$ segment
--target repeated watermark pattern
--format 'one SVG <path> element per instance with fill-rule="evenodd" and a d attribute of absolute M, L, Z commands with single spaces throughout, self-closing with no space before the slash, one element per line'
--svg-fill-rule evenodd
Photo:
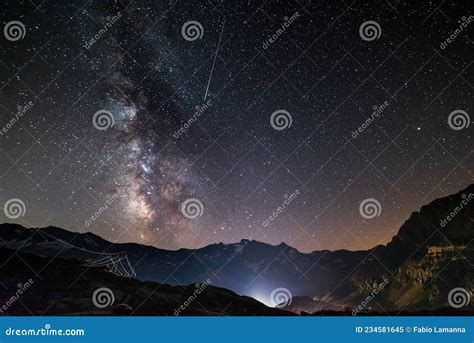
<path fill-rule="evenodd" d="M 177 308 L 173 311 L 174 316 L 178 316 L 190 306 L 202 293 L 211 283 L 210 279 L 208 279 L 204 282 L 198 283 L 195 284 L 195 288 L 192 295 L 191 295 Z"/>
<path fill-rule="evenodd" d="M 450 290 L 448 294 L 448 302 L 451 307 L 456 308 L 461 308 L 466 306 L 470 304 L 470 299 L 471 295 L 469 291 L 466 289 L 461 287 L 457 287 Z"/>
<path fill-rule="evenodd" d="M 361 312 L 367 309 L 371 302 L 375 299 L 377 295 L 381 292 L 388 286 L 389 282 L 388 278 L 384 277 L 381 283 L 374 283 L 372 287 L 372 291 L 370 293 L 361 303 L 354 307 L 353 307 L 351 312 L 353 316 L 355 316 Z"/>
<path fill-rule="evenodd" d="M 110 128 L 114 125 L 115 121 L 114 115 L 109 111 L 107 110 L 100 110 L 95 113 L 94 114 L 92 120 L 93 126 L 98 130 L 104 131 Z"/>
<path fill-rule="evenodd" d="M 112 194 L 105 202 L 92 216 L 85 220 L 84 225 L 86 227 L 90 227 L 91 224 L 101 217 L 103 213 L 105 213 L 114 202 L 123 196 L 125 191 L 123 189 L 119 189 L 116 193 Z"/>
<path fill-rule="evenodd" d="M 93 304 L 98 308 L 102 309 L 113 305 L 114 304 L 115 298 L 114 292 L 110 289 L 106 287 L 100 287 L 93 292 L 92 299 Z"/>
<path fill-rule="evenodd" d="M 184 216 L 189 219 L 194 219 L 203 215 L 204 209 L 203 203 L 198 199 L 194 198 L 189 198 L 191 199 L 187 199 L 182 203 L 181 207 L 181 211 Z"/>
<path fill-rule="evenodd" d="M 290 128 L 293 122 L 293 120 L 292 116 L 287 110 L 281 109 L 272 113 L 270 117 L 270 124 L 272 128 L 279 131 L 284 130 Z"/>
<path fill-rule="evenodd" d="M 456 131 L 462 130 L 468 128 L 470 124 L 471 120 L 469 115 L 466 111 L 462 110 L 456 110 L 452 112 L 451 112 L 448 117 L 448 124 L 450 128 Z"/>
<path fill-rule="evenodd" d="M 192 125 L 200 119 L 201 115 L 205 113 L 209 108 L 213 106 L 212 101 L 213 100 L 209 99 L 207 101 L 200 106 L 196 106 L 196 109 L 193 115 L 177 130 L 173 133 L 173 137 L 176 139 L 180 138 L 183 135 L 192 127 Z"/>
<path fill-rule="evenodd" d="M 6 201 L 3 208 L 5 216 L 10 219 L 18 219 L 22 217 L 26 214 L 26 206 L 23 200 L 17 198 L 13 198 Z"/>
<path fill-rule="evenodd" d="M 32 101 L 30 101 L 24 105 L 19 105 L 15 114 L 0 130 L 0 136 L 2 136 L 8 132 L 12 127 L 14 127 L 17 122 L 29 111 L 30 111 L 34 104 Z"/>
<path fill-rule="evenodd" d="M 273 34 L 264 41 L 262 45 L 263 49 L 267 49 L 282 36 L 291 25 L 300 17 L 300 13 L 299 12 L 295 12 L 291 17 L 287 17 L 287 16 L 283 17 L 284 21 L 281 25 L 281 28 L 277 29 Z"/>
<path fill-rule="evenodd" d="M 270 295 L 270 302 L 273 307 L 278 308 L 282 308 L 290 306 L 292 302 L 293 297 L 292 294 L 289 289 L 282 287 L 280 287 L 273 290 Z"/>
<path fill-rule="evenodd" d="M 371 21 L 364 21 L 359 28 L 359 34 L 361 38 L 365 41 L 373 41 L 379 39 L 382 33 L 382 31 L 380 25 L 375 21 L 369 20 Z"/>
<path fill-rule="evenodd" d="M 285 194 L 284 196 L 285 200 L 283 201 L 281 205 L 276 208 L 269 217 L 264 220 L 262 224 L 264 227 L 268 227 L 271 223 L 272 222 L 286 210 L 287 206 L 289 206 L 300 194 L 300 192 L 297 188 L 295 191 L 290 194 Z"/>
<path fill-rule="evenodd" d="M 474 20 L 474 16 L 471 15 L 468 17 L 463 16 L 461 19 L 461 23 L 458 28 L 453 31 L 448 38 L 447 38 L 442 42 L 440 44 L 440 48 L 444 50 L 445 48 L 446 50 L 447 46 L 454 42 L 457 38 L 458 36 L 465 32 L 467 28 Z"/>
<path fill-rule="evenodd" d="M 4 28 L 4 35 L 7 40 L 12 41 L 17 41 L 25 38 L 26 34 L 26 27 L 21 21 L 15 20 L 7 23 Z"/>
<path fill-rule="evenodd" d="M 373 107 L 373 111 L 369 117 L 354 131 L 353 131 L 351 135 L 353 139 L 355 139 L 367 129 L 376 119 L 380 118 L 381 114 L 389 107 L 389 103 L 390 102 L 386 101 L 385 102 L 379 105 L 374 105 Z"/>
<path fill-rule="evenodd" d="M 465 209 L 474 197 L 474 193 L 470 193 L 468 194 L 463 194 L 461 195 L 462 199 L 460 203 L 444 218 L 440 221 L 440 227 L 444 227 L 458 215 Z"/>
<path fill-rule="evenodd" d="M 0 308 L 0 315 L 2 315 L 6 313 L 10 307 L 14 305 L 29 288 L 34 284 L 34 280 L 30 278 L 30 279 L 23 284 L 19 283 L 17 286 L 17 290 L 15 292 Z"/>
<path fill-rule="evenodd" d="M 182 27 L 181 32 L 183 38 L 188 41 L 194 41 L 198 39 L 202 39 L 204 32 L 203 26 L 202 26 L 200 22 L 193 20 L 184 23 Z"/>
<path fill-rule="evenodd" d="M 359 206 L 359 212 L 361 216 L 365 219 L 373 219 L 376 217 L 380 216 L 382 209 L 380 202 L 377 199 L 373 198 L 369 198 L 362 201 Z"/>
<path fill-rule="evenodd" d="M 112 16 L 107 16 L 105 20 L 105 23 L 101 29 L 91 38 L 84 44 L 84 48 L 86 49 L 90 49 L 96 42 L 103 38 L 106 34 L 113 26 L 122 16 L 122 12 L 117 12 L 117 14 Z"/>
<path fill-rule="evenodd" d="M 71 50 L 68 41 L 59 40 L 66 48 L 57 45 L 57 38 L 25 46 L 31 39 L 53 31 L 47 28 L 46 21 L 37 27 L 24 14 L 19 16 L 27 25 L 17 20 L 8 21 L 4 27 L 4 38 L 12 43 L 28 38 L 20 44 L 8 43 L 10 49 L 23 48 L 32 59 L 25 64 L 13 61 L 4 64 L 8 80 L 2 80 L 2 88 L 11 85 L 12 91 L 3 90 L 5 104 L 18 104 L 24 101 L 26 95 L 35 97 L 35 104 L 31 101 L 17 108 L 17 112 L 0 124 L 0 136 L 4 136 L 0 152 L 5 174 L 1 176 L 15 173 L 35 183 L 38 170 L 43 171 L 48 165 L 47 155 L 57 151 L 63 151 L 65 156 L 54 157 L 49 174 L 59 165 L 66 166 L 63 181 L 70 181 L 68 172 L 74 175 L 70 199 L 64 200 L 66 208 L 73 208 L 72 203 L 67 203 L 74 197 L 80 197 L 82 191 L 90 187 L 100 188 L 104 182 L 107 186 L 120 184 L 124 180 L 131 180 L 136 188 L 134 192 L 120 191 L 101 201 L 102 205 L 89 217 L 90 213 L 82 214 L 72 225 L 89 227 L 103 216 L 119 198 L 126 194 L 131 198 L 129 204 L 140 203 L 110 214 L 117 217 L 128 211 L 123 218 L 130 220 L 132 229 L 137 229 L 143 223 L 145 238 L 150 245 L 171 244 L 194 244 L 198 240 L 188 241 L 188 226 L 168 240 L 158 240 L 168 227 L 173 227 L 176 217 L 179 224 L 190 224 L 181 215 L 190 220 L 204 216 L 204 206 L 202 200 L 187 197 L 206 194 L 206 220 L 196 220 L 191 225 L 194 237 L 219 241 L 237 237 L 236 230 L 242 229 L 243 234 L 261 236 L 263 242 L 274 238 L 265 235 L 272 232 L 287 243 L 299 245 L 309 249 L 320 244 L 313 239 L 318 230 L 336 217 L 335 222 L 347 212 L 350 221 L 357 215 L 357 207 L 362 218 L 370 220 L 381 216 L 383 202 L 384 208 L 384 217 L 394 212 L 391 204 L 400 204 L 398 196 L 391 192 L 386 184 L 380 185 L 380 189 L 363 189 L 366 184 L 378 184 L 369 172 L 375 170 L 393 186 L 410 178 L 409 172 L 417 165 L 420 169 L 428 164 L 430 169 L 434 162 L 424 157 L 431 155 L 431 149 L 422 154 L 426 148 L 426 136 L 418 137 L 425 132 L 435 133 L 433 122 L 441 122 L 440 128 L 453 134 L 439 141 L 434 133 L 431 138 L 436 139 L 436 144 L 429 148 L 436 149 L 440 145 L 448 155 L 457 141 L 461 142 L 454 150 L 452 157 L 459 163 L 451 165 L 439 158 L 435 165 L 446 163 L 440 178 L 441 183 L 433 187 L 426 182 L 412 193 L 429 195 L 419 200 L 424 202 L 435 194 L 449 191 L 466 180 L 447 177 L 455 174 L 458 178 L 457 168 L 462 168 L 469 179 L 472 175 L 471 169 L 466 166 L 473 149 L 465 150 L 465 141 L 471 121 L 468 111 L 473 111 L 469 104 L 470 88 L 455 101 L 449 98 L 450 86 L 465 82 L 469 86 L 465 76 L 471 68 L 471 60 L 464 61 L 456 56 L 455 63 L 450 63 L 451 58 L 445 58 L 443 50 L 456 41 L 456 51 L 466 51 L 465 46 L 457 46 L 466 43 L 463 37 L 474 19 L 472 15 L 462 17 L 460 22 L 449 20 L 450 12 L 443 16 L 451 23 L 448 30 L 439 31 L 429 37 L 424 35 L 429 47 L 427 54 L 419 54 L 417 37 L 418 27 L 409 26 L 409 33 L 394 37 L 393 23 L 386 17 L 377 17 L 377 21 L 367 19 L 375 14 L 370 13 L 351 19 L 348 14 L 357 12 L 357 4 L 351 5 L 341 11 L 318 17 L 310 17 L 312 10 L 310 2 L 292 4 L 291 10 L 270 12 L 271 7 L 268 3 L 244 18 L 239 18 L 250 31 L 262 27 L 251 27 L 252 21 L 267 25 L 264 36 L 256 38 L 253 46 L 236 32 L 225 36 L 236 27 L 237 19 L 228 15 L 230 25 L 218 27 L 215 15 L 222 15 L 218 7 L 208 10 L 211 15 L 205 20 L 206 37 L 201 22 L 183 17 L 169 21 L 166 34 L 158 32 L 165 21 L 158 20 L 155 25 L 147 27 L 149 20 L 137 21 L 138 16 L 153 8 L 140 9 L 136 18 L 133 6 L 119 6 L 116 1 L 115 12 L 119 8 L 124 11 L 111 16 L 99 15 L 86 4 L 76 16 L 84 15 L 80 22 L 90 21 L 94 28 L 88 32 L 81 26 L 80 34 L 77 38 L 73 29 L 65 37 L 78 40 Z M 55 105 L 61 96 L 54 97 L 52 90 L 63 86 L 66 81 L 70 81 L 69 88 L 81 88 L 77 98 L 70 92 L 67 114 L 77 111 L 73 115 L 86 113 L 87 138 L 91 146 L 97 146 L 95 139 L 114 141 L 115 136 L 95 132 L 121 126 L 131 106 L 141 112 L 133 125 L 134 130 L 118 136 L 117 145 L 107 145 L 118 149 L 101 155 L 89 165 L 84 157 L 89 153 L 80 144 L 71 147 L 71 142 L 79 142 L 80 130 L 75 125 L 81 120 L 71 120 L 71 127 L 56 122 L 48 123 L 49 116 L 59 121 L 62 113 L 59 106 L 48 108 L 51 103 Z M 376 151 L 366 169 L 351 170 L 353 158 L 345 148 L 343 137 L 338 136 L 339 130 L 344 134 L 350 133 L 354 140 L 365 134 L 366 140 L 357 140 L 358 145 L 369 143 L 360 150 L 369 154 Z M 311 191 L 307 198 L 301 199 L 302 208 L 310 214 L 309 221 L 301 216 L 293 218 L 295 230 L 283 232 L 287 223 L 280 224 L 281 216 L 300 195 L 301 186 Z M 407 167 L 398 174 L 400 178 L 395 181 L 383 175 L 390 165 L 379 169 L 374 167 L 394 159 L 386 152 L 395 146 L 400 150 L 409 149 L 414 141 L 418 146 L 406 153 L 405 160 L 395 166 L 403 169 L 406 162 Z M 251 213 L 252 207 L 267 201 L 265 197 L 267 188 L 274 185 L 282 186 L 277 194 L 283 194 L 288 189 L 288 183 L 292 189 L 298 188 L 290 194 L 285 194 L 282 203 L 270 213 L 259 212 Z M 471 204 L 474 194 L 466 192 L 456 207 L 448 209 L 434 220 L 443 228 L 458 216 L 457 220 L 469 215 L 467 209 Z M 453 308 L 462 308 L 470 305 L 471 290 L 467 286 L 450 289 L 449 295 L 437 297 L 444 305 L 448 304 Z M 382 291 L 388 287 L 389 279 L 384 277 L 383 281 L 367 287 L 369 295 L 357 306 L 351 305 L 353 317 L 368 310 Z M 13 198 L 6 201 L 2 209 L 7 219 L 18 220 L 26 215 L 27 207 L 23 199 Z M 111 288 L 101 287 L 92 292 L 92 303 L 96 308 L 104 309 L 114 305 L 115 295 Z M 273 307 L 284 308 L 292 306 L 293 296 L 288 288 L 280 287 L 272 291 L 269 298 Z M 202 283 L 196 283 L 192 293 L 174 312 L 175 317 L 181 315 L 207 289 L 210 283 L 209 279 Z M 46 208 L 35 203 L 44 199 L 54 199 L 49 193 L 26 197 L 29 188 L 24 187 L 15 194 L 27 200 L 29 216 L 34 210 Z M 31 278 L 24 284 L 19 284 L 15 293 L 0 309 L 0 315 L 4 313 L 19 300 L 34 282 Z M 214 98 L 206 100 L 214 70 L 213 89 L 219 94 L 229 98 L 229 106 L 220 113 L 214 103 Z M 447 80 L 437 76 L 432 84 L 422 84 L 426 75 L 442 75 L 434 68 L 431 58 L 452 71 L 454 78 Z M 207 218 L 210 222 L 217 218 L 222 225 L 222 231 L 233 230 L 232 236 L 208 235 Z M 235 194 L 240 182 L 225 182 L 235 176 L 234 180 L 245 180 L 253 189 L 245 195 L 245 202 Z M 153 211 L 166 215 L 168 208 L 163 211 L 159 208 L 164 201 L 175 216 L 169 222 L 156 220 L 156 216 L 145 215 Z M 34 85 L 34 77 L 25 77 L 25 72 L 35 68 L 48 70 L 48 78 L 38 78 L 38 84 Z M 20 121 L 34 106 L 41 108 L 43 114 L 39 123 L 35 121 L 32 115 L 27 116 L 27 126 Z M 361 120 L 351 117 L 354 107 L 349 103 L 368 109 Z M 189 135 L 178 141 L 193 129 L 197 131 L 195 125 L 201 127 L 202 138 L 195 139 Z M 117 175 L 111 176 L 102 174 L 102 164 L 111 170 L 118 165 Z M 132 37 L 126 34 L 129 27 L 138 21 L 142 24 Z M 264 230 L 260 227 L 254 233 L 254 213 L 265 229 L 273 224 L 272 230 Z M 86 170 L 75 174 L 75 166 L 101 166 L 96 170 Z M 48 325 L 40 330 L 42 335 L 60 335 Z M 13 131 L 22 131 L 23 137 L 14 143 L 9 142 Z M 263 157 L 256 164 L 255 149 L 266 145 L 268 154 L 263 150 L 259 151 Z M 108 109 L 88 108 L 92 104 L 107 104 L 118 104 Z M 38 147 L 44 158 L 44 163 L 34 165 Z M 73 12 L 64 16 L 69 27 L 74 27 Z M 204 94 L 204 102 L 182 117 L 182 109 L 189 109 L 201 101 Z M 401 193 L 408 196 L 406 190 L 420 180 L 409 180 Z M 61 222 L 64 212 L 45 220 L 47 224 L 55 220 Z M 73 74 L 80 74 L 85 80 L 69 79 L 68 69 Z M 21 335 L 39 335 L 36 330 L 21 330 Z M 354 198 L 353 194 L 359 194 L 357 199 L 347 205 L 340 199 Z M 226 200 L 233 201 L 239 199 L 229 205 L 222 212 L 220 205 Z M 376 241 L 381 244 L 386 238 L 370 238 L 363 245 Z M 263 113 L 260 125 L 254 126 L 252 120 Z M 326 17 L 332 20 L 320 26 L 315 21 Z M 193 49 L 192 54 L 187 50 L 197 45 L 200 39 L 204 49 Z M 9 92 L 22 96 L 8 103 Z M 422 102 L 424 109 L 405 115 Z M 307 20 L 303 26 L 303 32 L 295 33 L 299 23 Z M 366 131 L 376 126 L 379 130 L 370 136 Z M 410 133 L 404 133 L 404 127 L 418 127 Z M 399 68 L 403 68 L 403 72 L 388 66 L 392 61 Z M 395 115 L 389 116 L 385 113 L 391 105 Z M 18 330 L 10 328 L 9 335 L 20 335 Z M 116 152 L 126 158 L 109 159 Z M 334 229 L 334 236 L 341 234 L 338 223 Z M 394 218 L 383 218 L 391 228 Z M 203 160 L 214 153 L 213 149 L 220 150 L 212 159 Z M 377 220 L 369 222 L 362 220 L 365 226 L 377 224 Z M 336 242 L 336 244 L 345 244 L 352 249 L 351 241 Z M 273 261 L 265 261 L 263 270 L 267 270 Z M 203 75 L 210 70 L 207 86 Z M 13 149 L 4 148 L 3 142 L 12 144 Z M 43 213 L 38 212 L 31 216 L 40 219 Z M 100 44 L 104 42 L 104 49 L 92 49 Z M 412 96 L 423 89 L 423 97 Z M 158 54 L 151 55 L 148 50 L 160 50 Z M 280 253 L 290 262 L 284 248 Z M 91 97 L 94 90 L 101 94 L 95 98 Z M 73 205 L 81 204 L 83 199 L 76 199 Z M 91 61 L 92 69 L 82 68 Z M 84 71 L 92 71 L 93 80 Z M 206 120 L 212 121 L 207 127 L 202 122 Z M 94 19 L 106 17 L 98 24 Z M 212 186 L 212 192 L 207 193 L 208 184 Z M 126 276 L 136 277 L 134 270 Z M 399 169 L 391 171 L 390 176 L 398 173 Z M 291 283 L 281 282 L 273 285 L 287 285 Z M 291 288 L 295 294 L 301 294 L 296 288 Z M 449 129 L 456 131 L 466 130 L 461 133 L 452 133 Z M 274 161 L 280 162 L 273 171 Z M 395 11 L 398 4 L 389 5 Z M 355 44 L 345 37 L 355 38 Z M 149 82 L 158 76 L 159 82 Z M 217 188 L 226 183 L 229 188 Z M 306 276 L 307 271 L 301 271 L 301 277 Z M 421 130 L 422 125 L 428 126 L 428 130 Z M 413 141 L 412 134 L 421 139 Z M 220 211 L 218 218 L 210 217 Z M 80 154 L 72 154 L 76 147 Z M 104 175 L 105 180 L 93 176 Z M 437 7 L 430 15 L 442 9 Z M 281 22 L 282 13 L 288 13 Z M 286 95 L 291 101 L 282 101 Z M 410 104 L 411 96 L 417 101 Z M 215 268 L 205 265 L 214 273 Z M 244 89 L 245 97 L 238 93 Z M 340 76 L 344 77 L 332 79 L 333 75 Z M 212 200 L 207 194 L 216 195 Z M 430 114 L 435 120 L 427 120 Z M 99 190 L 98 194 L 110 194 Z M 308 244 L 300 242 L 312 239 Z M 355 190 L 351 195 L 345 191 Z M 374 8 L 373 13 L 382 13 Z M 221 140 L 221 135 L 230 141 Z M 226 198 L 217 198 L 224 193 Z M 12 130 L 15 126 L 23 130 Z M 432 251 L 442 250 L 439 246 Z M 113 130 L 119 135 L 121 130 Z M 424 25 L 431 28 L 437 25 Z M 399 125 L 398 117 L 404 126 Z M 324 248 L 328 242 L 323 240 Z M 414 84 L 422 85 L 417 89 Z M 23 187 L 20 183 L 13 186 Z M 372 196 L 360 202 L 366 196 Z M 360 293 L 357 301 L 363 297 Z M 234 61 L 234 54 L 239 56 Z M 62 140 L 66 135 L 69 140 Z M 308 200 L 315 200 L 316 205 Z M 412 16 L 418 15 L 414 10 Z M 85 85 L 92 87 L 86 90 Z M 54 180 L 48 179 L 52 185 Z M 396 222 L 401 218 L 397 215 Z M 47 142 L 54 141 L 54 145 Z M 443 218 L 448 211 L 452 211 Z M 132 232 L 132 239 L 136 232 Z M 212 116 L 207 112 L 212 111 Z M 56 131 L 61 127 L 61 132 Z"/>

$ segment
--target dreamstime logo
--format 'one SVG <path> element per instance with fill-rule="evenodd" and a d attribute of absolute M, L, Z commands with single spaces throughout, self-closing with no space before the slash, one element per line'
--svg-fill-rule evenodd
<path fill-rule="evenodd" d="M 174 312 L 174 316 L 178 316 L 191 305 L 194 300 L 211 284 L 211 282 L 208 278 L 205 282 L 199 283 L 195 283 L 195 289 L 192 295 L 189 296 L 180 307 L 175 309 Z"/>
<path fill-rule="evenodd" d="M 29 337 L 38 336 L 42 337 L 45 336 L 49 337 L 56 336 L 85 336 L 85 329 L 58 329 L 52 328 L 51 324 L 45 324 L 44 327 L 34 328 L 30 325 L 29 327 L 25 328 L 20 328 L 10 327 L 5 330 L 5 336 L 23 337 L 21 336 Z"/>
<path fill-rule="evenodd" d="M 463 110 L 456 110 L 452 112 L 451 112 L 448 117 L 448 124 L 450 128 L 456 131 L 457 131 L 468 128 L 470 124 L 470 118 L 467 112 Z"/>
<path fill-rule="evenodd" d="M 194 219 L 198 217 L 198 216 L 202 216 L 204 209 L 203 205 L 201 201 L 195 198 L 191 198 L 186 200 L 182 203 L 181 210 L 182 214 L 187 218 L 190 219 Z"/>
<path fill-rule="evenodd" d="M 17 107 L 17 111 L 13 117 L 0 129 L 0 136 L 2 136 L 5 134 L 23 117 L 33 106 L 34 105 L 32 101 L 29 101 L 29 102 L 22 106 L 23 105 L 18 105 Z"/>
<path fill-rule="evenodd" d="M 474 199 L 474 194 L 472 193 L 467 194 L 469 195 L 463 194 L 461 196 L 462 200 L 460 202 L 447 216 L 440 221 L 440 226 L 444 228 L 449 222 L 455 218 L 458 214 L 462 212 L 465 207 L 469 204 L 472 199 Z"/>
<path fill-rule="evenodd" d="M 101 110 L 96 112 L 93 116 L 93 124 L 95 128 L 99 130 L 104 131 L 110 128 L 114 125 L 114 117 L 112 113 L 106 110 Z"/>
<path fill-rule="evenodd" d="M 101 29 L 94 36 L 85 43 L 84 48 L 89 49 L 99 40 L 104 37 L 104 36 L 113 25 L 122 17 L 122 13 L 117 11 L 117 15 L 111 16 L 107 16 L 105 22 L 105 23 Z"/>
<path fill-rule="evenodd" d="M 380 26 L 377 22 L 373 21 L 364 21 L 366 22 L 362 23 L 359 29 L 359 34 L 362 39 L 366 41 L 372 41 L 380 38 L 382 31 Z"/>
<path fill-rule="evenodd" d="M 449 292 L 448 297 L 448 302 L 451 307 L 455 308 L 459 308 L 467 306 L 470 302 L 470 295 L 469 291 L 463 288 L 459 287 L 455 288 L 454 288 Z"/>
<path fill-rule="evenodd" d="M 386 109 L 389 105 L 389 101 L 386 101 L 380 105 L 374 105 L 373 107 L 373 111 L 370 117 L 367 118 L 364 123 L 357 128 L 357 130 L 353 131 L 352 134 L 352 138 L 355 139 L 369 127 Z"/>
<path fill-rule="evenodd" d="M 210 99 L 205 103 L 200 106 L 199 105 L 195 107 L 196 111 L 194 112 L 193 116 L 190 117 L 187 122 L 184 123 L 173 135 L 174 138 L 177 139 L 182 135 L 186 133 L 193 124 L 199 119 L 201 115 L 209 109 L 212 105 L 211 99 Z"/>
<path fill-rule="evenodd" d="M 34 280 L 30 278 L 30 279 L 23 284 L 22 283 L 18 283 L 17 285 L 17 289 L 14 295 L 11 296 L 0 308 L 0 314 L 4 314 L 30 287 L 34 284 Z"/>
<path fill-rule="evenodd" d="M 188 41 L 194 41 L 202 38 L 204 31 L 203 26 L 197 21 L 187 21 L 187 22 L 183 24 L 182 28 L 181 33 L 184 39 Z"/>
<path fill-rule="evenodd" d="M 92 301 L 94 305 L 98 308 L 105 308 L 114 304 L 115 299 L 113 291 L 111 289 L 104 287 L 102 287 L 95 290 L 92 296 Z"/>
<path fill-rule="evenodd" d="M 282 308 L 291 305 L 292 301 L 292 295 L 290 291 L 286 288 L 281 287 L 275 289 L 271 292 L 270 299 L 272 306 L 278 308 Z"/>
<path fill-rule="evenodd" d="M 373 283 L 371 293 L 367 295 L 367 297 L 359 304 L 352 309 L 352 315 L 355 316 L 362 311 L 364 311 L 380 292 L 382 292 L 387 286 L 389 282 L 389 281 L 385 276 L 383 280 L 383 281 L 379 284 L 375 282 Z"/>
<path fill-rule="evenodd" d="M 270 123 L 273 129 L 280 131 L 291 127 L 293 120 L 291 115 L 288 111 L 281 109 L 274 112 L 273 112 L 270 118 Z"/>
<path fill-rule="evenodd" d="M 26 206 L 24 202 L 20 199 L 16 198 L 15 198 L 8 200 L 4 205 L 4 210 L 5 216 L 9 218 L 10 219 L 17 219 L 24 216 L 26 213 Z"/>
<path fill-rule="evenodd" d="M 262 46 L 265 51 L 272 44 L 277 41 L 282 34 L 293 24 L 300 15 L 299 12 L 296 12 L 290 17 L 285 16 L 284 19 L 283 17 L 284 21 L 282 25 L 281 23 L 281 28 L 275 31 L 276 32 L 265 41 L 264 42 Z"/>
<path fill-rule="evenodd" d="M 4 35 L 7 40 L 12 41 L 17 41 L 24 38 L 26 34 L 26 29 L 23 23 L 19 21 L 10 21 L 5 25 L 4 30 Z"/>
<path fill-rule="evenodd" d="M 381 205 L 379 201 L 373 198 L 369 198 L 364 200 L 360 203 L 359 210 L 361 216 L 366 219 L 372 219 L 381 215 Z"/>
<path fill-rule="evenodd" d="M 285 199 L 280 206 L 276 208 L 270 216 L 263 221 L 263 226 L 265 227 L 269 226 L 271 222 L 284 212 L 288 205 L 290 205 L 297 197 L 300 193 L 298 189 L 296 189 L 293 193 L 289 194 L 285 194 L 284 197 Z"/>
<path fill-rule="evenodd" d="M 109 209 L 109 205 L 110 206 L 118 199 L 124 195 L 124 190 L 120 189 L 118 191 L 111 196 L 105 201 L 104 205 L 99 208 L 93 215 L 84 222 L 84 226 L 88 227 L 100 217 L 105 211 Z"/>
<path fill-rule="evenodd" d="M 461 19 L 461 23 L 458 28 L 451 33 L 449 37 L 442 42 L 441 41 L 440 48 L 444 50 L 450 44 L 454 42 L 455 39 L 465 31 L 466 31 L 469 24 L 473 21 L 474 21 L 474 16 L 470 15 L 472 16 L 467 17 L 463 16 Z"/>

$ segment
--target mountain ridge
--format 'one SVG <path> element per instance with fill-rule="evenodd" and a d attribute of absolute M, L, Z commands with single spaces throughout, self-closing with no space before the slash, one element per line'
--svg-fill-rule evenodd
<path fill-rule="evenodd" d="M 319 299 L 331 309 L 354 306 L 370 290 L 372 285 L 387 277 L 393 281 L 384 292 L 388 296 L 379 298 L 380 303 L 390 307 L 423 306 L 446 306 L 446 300 L 440 297 L 438 303 L 433 294 L 446 292 L 446 288 L 439 281 L 426 297 L 420 287 L 416 268 L 425 269 L 423 273 L 444 272 L 438 264 L 450 262 L 455 256 L 446 251 L 441 259 L 430 255 L 430 246 L 442 251 L 445 247 L 454 246 L 458 252 L 471 257 L 474 237 L 474 225 L 470 218 L 474 217 L 474 200 L 442 228 L 440 224 L 466 197 L 474 196 L 474 185 L 470 185 L 463 190 L 452 195 L 434 200 L 413 213 L 401 226 L 396 235 L 385 245 L 379 245 L 367 250 L 323 250 L 304 253 L 284 243 L 274 245 L 242 238 L 239 243 L 214 243 L 198 249 L 167 250 L 135 243 L 112 243 L 93 233 L 75 233 L 55 227 L 28 229 L 12 224 L 0 224 L 0 246 L 10 243 L 11 247 L 35 254 L 75 258 L 92 261 L 96 258 L 92 250 L 101 253 L 126 253 L 135 269 L 138 280 L 153 281 L 175 285 L 187 284 L 212 279 L 217 286 L 232 290 L 238 294 L 254 297 L 268 303 L 272 290 L 283 287 L 296 297 Z M 406 289 L 404 282 L 413 286 L 408 290 L 420 295 L 418 300 L 412 297 L 403 301 L 397 299 Z M 470 284 L 471 281 L 451 271 L 447 278 L 454 282 Z M 471 270 L 462 260 L 458 262 L 470 277 Z M 64 243 L 49 237 L 51 232 L 65 239 Z M 32 236 L 30 230 L 36 230 Z"/>
<path fill-rule="evenodd" d="M 170 252 L 185 251 L 191 251 L 203 249 L 217 245 L 231 245 L 240 244 L 244 242 L 254 242 L 263 244 L 274 247 L 285 245 L 296 250 L 301 254 L 309 254 L 325 252 L 355 252 L 366 251 L 380 247 L 387 247 L 398 235 L 403 226 L 415 216 L 427 209 L 439 203 L 440 200 L 468 192 L 470 193 L 474 192 L 474 184 L 471 184 L 464 189 L 454 194 L 432 200 L 430 203 L 421 206 L 420 210 L 412 212 L 400 227 L 399 231 L 392 238 L 392 239 L 385 244 L 379 244 L 370 248 L 357 250 L 341 249 L 331 250 L 329 249 L 315 250 L 308 252 L 303 252 L 283 241 L 278 244 L 273 244 L 261 241 L 251 239 L 243 238 L 239 241 L 235 242 L 217 242 L 202 246 L 203 247 L 193 248 L 165 249 L 152 245 L 133 242 L 112 242 L 91 231 L 79 232 L 54 226 L 28 228 L 21 225 L 7 222 L 0 224 L 1 225 L 18 226 L 26 229 L 39 230 L 43 230 L 72 233 L 80 235 L 88 235 L 92 236 L 96 239 L 102 240 L 111 244 L 122 245 L 138 245 L 156 249 L 162 251 Z"/>

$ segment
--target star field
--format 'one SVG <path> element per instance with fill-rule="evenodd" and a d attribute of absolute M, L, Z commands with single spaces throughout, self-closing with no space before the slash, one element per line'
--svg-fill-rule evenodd
<path fill-rule="evenodd" d="M 2 26 L 16 20 L 24 24 L 24 38 L 11 40 L 2 35 L 0 59 L 0 204 L 16 197 L 25 203 L 26 214 L 18 219 L 0 217 L 1 222 L 16 222 L 35 227 L 52 225 L 79 232 L 91 231 L 113 241 L 143 243 L 169 249 L 194 248 L 217 242 L 233 242 L 248 238 L 275 244 L 284 242 L 303 251 L 326 249 L 364 249 L 388 242 L 411 213 L 436 198 L 458 191 L 473 182 L 472 126 L 468 126 L 474 113 L 474 17 L 471 1 L 435 1 L 415 3 L 407 1 L 336 2 L 326 1 L 207 1 L 193 2 L 179 1 L 107 1 L 100 3 L 86 1 L 43 3 L 7 1 L 1 10 Z M 378 215 L 370 219 L 362 217 L 359 206 L 366 199 L 376 199 L 380 206 Z M 369 20 L 379 25 L 378 37 L 364 37 L 359 28 Z M 182 206 L 189 199 L 199 200 L 198 213 L 190 216 Z M 450 113 L 464 111 L 462 127 L 453 129 Z M 189 21 L 197 32 L 198 36 L 190 36 L 183 28 Z M 279 125 L 270 119 L 275 111 L 286 116 Z M 93 115 L 101 111 L 104 121 L 101 128 Z M 23 115 L 16 114 L 30 102 Z"/>

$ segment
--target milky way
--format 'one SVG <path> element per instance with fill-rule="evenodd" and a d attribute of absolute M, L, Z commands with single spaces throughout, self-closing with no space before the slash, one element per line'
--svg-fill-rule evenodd
<path fill-rule="evenodd" d="M 254 239 L 274 244 L 284 242 L 306 252 L 318 249 L 363 249 L 388 242 L 411 213 L 431 200 L 460 190 L 473 181 L 472 127 L 471 120 L 474 115 L 473 14 L 471 1 L 414 3 L 406 1 L 382 1 L 345 3 L 313 1 L 234 1 L 126 1 L 42 3 L 7 1 L 0 12 L 4 28 L 20 21 L 19 36 L 4 29 L 0 51 L 0 204 L 19 198 L 26 204 L 25 216 L 16 219 L 0 216 L 0 221 L 14 221 L 30 227 L 53 225 L 80 232 L 91 231 L 113 241 L 143 243 L 169 249 L 193 248 L 215 243 Z"/>

